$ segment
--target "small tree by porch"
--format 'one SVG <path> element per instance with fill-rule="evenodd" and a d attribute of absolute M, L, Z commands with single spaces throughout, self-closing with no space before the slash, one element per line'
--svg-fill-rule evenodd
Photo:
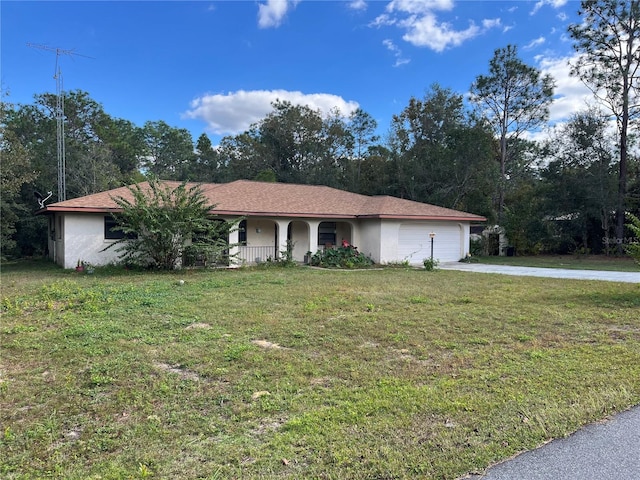
<path fill-rule="evenodd" d="M 209 204 L 199 185 L 189 187 L 186 182 L 182 182 L 177 188 L 172 188 L 156 179 L 149 179 L 147 188 L 143 188 L 138 184 L 127 187 L 133 198 L 115 197 L 114 201 L 122 210 L 113 214 L 118 224 L 114 229 L 124 232 L 124 237 L 106 248 L 115 248 L 122 253 L 121 260 L 135 265 L 167 270 L 175 268 L 180 263 L 187 247 L 192 255 L 201 252 L 209 257 L 222 255 L 229 250 L 228 234 L 238 223 L 221 221 L 210 212 L 216 207 Z"/>

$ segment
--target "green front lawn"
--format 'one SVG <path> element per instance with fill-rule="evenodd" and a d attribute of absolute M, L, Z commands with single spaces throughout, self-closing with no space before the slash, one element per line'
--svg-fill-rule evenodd
<path fill-rule="evenodd" d="M 563 437 L 583 425 L 640 402 L 640 285 L 468 274 L 463 272 L 402 269 L 347 271 L 289 268 L 173 272 L 165 274 L 97 270 L 93 275 L 38 267 L 25 270 L 21 265 L 3 266 L 0 336 L 0 478 L 121 479 L 125 478 L 206 479 L 322 478 L 327 479 L 393 478 L 398 479 L 430 478 L 453 479 L 556 437 Z"/>

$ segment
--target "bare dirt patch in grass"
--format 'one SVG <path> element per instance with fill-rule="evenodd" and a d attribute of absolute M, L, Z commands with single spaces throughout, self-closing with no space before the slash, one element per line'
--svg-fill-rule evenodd
<path fill-rule="evenodd" d="M 154 367 L 159 370 L 165 372 L 171 373 L 177 375 L 182 379 L 196 381 L 200 381 L 200 376 L 194 372 L 189 371 L 185 369 L 178 365 L 171 365 L 164 363 L 156 362 L 158 363 L 154 363 Z"/>
<path fill-rule="evenodd" d="M 196 329 L 203 330 L 208 330 L 212 328 L 210 324 L 206 323 L 198 322 L 200 323 L 195 323 L 191 324 L 186 327 L 185 326 L 185 330 L 192 330 Z"/>
<path fill-rule="evenodd" d="M 282 350 L 287 349 L 287 348 L 280 345 L 276 343 L 265 340 L 253 340 L 251 343 L 261 348 L 266 349 Z"/>

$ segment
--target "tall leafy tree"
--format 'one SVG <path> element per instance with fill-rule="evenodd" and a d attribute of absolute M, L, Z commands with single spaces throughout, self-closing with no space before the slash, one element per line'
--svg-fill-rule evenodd
<path fill-rule="evenodd" d="M 71 198 L 101 191 L 120 185 L 137 173 L 138 160 L 142 155 L 139 131 L 128 121 L 113 118 L 104 112 L 103 107 L 85 92 L 78 90 L 65 93 L 65 136 L 67 191 L 67 196 Z M 39 172 L 32 187 L 37 190 L 56 190 L 58 172 L 56 158 L 57 141 L 55 112 L 56 95 L 46 93 L 35 95 L 33 104 L 20 105 L 7 115 L 7 128 L 13 132 L 28 151 L 33 163 L 33 168 Z"/>
<path fill-rule="evenodd" d="M 541 171 L 543 185 L 544 211 L 556 226 L 557 238 L 563 238 L 565 243 L 571 248 L 581 247 L 585 250 L 596 251 L 602 247 L 602 237 L 610 238 L 611 213 L 615 206 L 615 194 L 614 143 L 607 133 L 607 123 L 605 118 L 594 109 L 574 114 L 567 124 L 560 126 L 546 143 L 545 149 L 547 164 Z M 604 246 L 608 252 L 608 242 Z"/>
<path fill-rule="evenodd" d="M 481 122 L 476 122 L 469 120 L 451 131 L 447 143 L 449 162 L 449 173 L 450 177 L 447 187 L 444 191 L 443 204 L 452 208 L 476 213 L 492 220 L 495 216 L 492 199 L 495 195 L 498 176 L 498 171 L 493 152 L 493 141 L 490 130 Z"/>
<path fill-rule="evenodd" d="M 358 193 L 369 195 L 396 195 L 396 186 L 394 172 L 394 153 L 387 147 L 380 145 L 373 145 L 369 147 L 366 155 L 361 162 L 361 172 Z"/>
<path fill-rule="evenodd" d="M 319 161 L 322 156 L 323 120 L 319 112 L 313 110 L 307 106 L 293 104 L 287 101 L 277 101 L 273 103 L 273 111 L 257 125 L 256 133 L 258 142 L 258 151 L 269 163 L 279 181 L 291 183 L 307 183 L 308 178 L 307 174 Z"/>
<path fill-rule="evenodd" d="M 68 198 L 94 193 L 127 183 L 138 175 L 137 166 L 143 154 L 140 132 L 131 122 L 114 118 L 105 113 L 103 107 L 84 91 L 73 91 L 65 93 L 66 190 Z M 4 112 L 3 124 L 6 131 L 6 138 L 13 138 L 12 143 L 22 145 L 30 162 L 30 169 L 35 173 L 21 188 L 15 204 L 25 207 L 17 210 L 16 233 L 17 249 L 23 254 L 42 253 L 46 245 L 46 219 L 41 216 L 33 216 L 32 211 L 38 208 L 33 191 L 38 191 L 45 195 L 49 190 L 54 192 L 58 182 L 56 120 L 55 115 L 56 97 L 52 93 L 35 94 L 33 103 L 14 106 Z"/>
<path fill-rule="evenodd" d="M 438 204 L 454 208 L 465 208 L 474 191 L 480 191 L 487 198 L 491 198 L 491 190 L 495 182 L 492 172 L 493 168 L 492 139 L 490 132 L 479 123 L 474 122 L 464 109 L 462 96 L 434 84 L 423 99 L 410 98 L 409 104 L 400 114 L 393 117 L 390 141 L 392 154 L 394 194 L 414 200 Z M 477 211 L 478 204 L 474 203 L 472 210 Z M 483 207 L 483 214 L 487 213 Z"/>
<path fill-rule="evenodd" d="M 640 265 L 640 218 L 628 212 L 627 217 L 629 223 L 626 225 L 633 234 L 634 241 L 630 242 L 625 248 L 626 252 Z"/>
<path fill-rule="evenodd" d="M 295 105 L 287 101 L 276 100 L 272 105 L 273 109 L 266 117 L 252 125 L 247 131 L 235 136 L 224 137 L 216 149 L 219 178 L 227 181 L 241 178 L 273 180 L 288 183 L 300 183 L 323 184 L 339 188 L 350 188 L 355 190 L 352 175 L 352 166 L 357 145 L 361 155 L 376 138 L 371 132 L 373 121 L 363 110 L 354 116 L 346 118 L 336 109 L 323 116 L 320 112 L 304 105 Z"/>
<path fill-rule="evenodd" d="M 254 125 L 249 131 L 233 136 L 226 136 L 221 139 L 219 147 L 220 170 L 222 177 L 227 181 L 231 181 L 239 179 L 254 179 L 262 172 L 270 171 L 276 176 L 275 168 L 271 161 L 260 154 L 261 147 L 256 127 Z"/>
<path fill-rule="evenodd" d="M 98 192 L 104 191 L 121 185 L 121 177 L 119 169 L 112 159 L 111 152 L 108 147 L 100 142 L 91 142 L 80 148 L 75 149 L 73 157 L 68 158 L 66 173 L 66 183 L 70 186 L 66 189 L 72 194 L 69 196 L 76 197 L 83 196 Z"/>
<path fill-rule="evenodd" d="M 184 180 L 188 179 L 190 169 L 195 161 L 194 147 L 192 137 L 188 130 L 171 127 L 165 121 L 147 121 L 142 128 L 146 151 L 146 156 L 143 165 L 148 172 L 160 178 L 170 180 Z"/>
<path fill-rule="evenodd" d="M 636 216 L 640 216 L 640 157 L 631 155 L 628 159 L 628 172 L 627 201 L 628 210 Z"/>
<path fill-rule="evenodd" d="M 544 227 L 542 209 L 541 188 L 539 174 L 541 166 L 541 151 L 539 143 L 522 138 L 509 139 L 508 146 L 512 160 L 508 171 L 509 180 L 504 191 L 504 209 L 500 225 L 505 228 L 509 242 L 519 253 L 540 253 L 547 235 Z"/>
<path fill-rule="evenodd" d="M 29 212 L 28 206 L 21 201 L 20 192 L 23 186 L 34 179 L 37 175 L 31 165 L 31 161 L 27 151 L 15 133 L 7 128 L 6 119 L 6 111 L 13 107 L 3 101 L 0 104 L 0 196 L 2 200 L 0 204 L 0 257 L 4 258 L 15 253 L 17 244 L 15 239 L 16 225 L 20 218 Z"/>
<path fill-rule="evenodd" d="M 506 201 L 502 224 L 507 232 L 510 245 L 520 254 L 537 254 L 547 251 L 551 251 L 553 246 L 549 244 L 550 234 L 542 214 L 543 206 L 542 186 L 535 170 L 529 170 L 521 175 L 510 189 Z"/>
<path fill-rule="evenodd" d="M 199 137 L 196 143 L 196 159 L 190 171 L 189 180 L 207 182 L 217 182 L 220 178 L 220 169 L 218 152 L 213 147 L 211 141 L 207 135 L 203 132 Z"/>
<path fill-rule="evenodd" d="M 398 115 L 393 115 L 391 142 L 392 148 L 396 154 L 395 158 L 400 196 L 419 201 L 433 200 L 434 193 L 443 187 L 442 182 L 447 180 L 444 171 L 449 160 L 446 156 L 447 138 L 450 131 L 461 122 L 463 111 L 462 97 L 434 84 L 423 99 L 412 97 L 409 101 L 409 105 Z"/>
<path fill-rule="evenodd" d="M 111 161 L 119 171 L 120 177 L 125 180 L 129 178 L 136 178 L 139 173 L 139 169 L 144 155 L 145 147 L 144 139 L 142 129 L 138 127 L 128 120 L 109 117 L 107 121 L 100 125 L 97 133 L 103 143 L 108 150 Z"/>
<path fill-rule="evenodd" d="M 347 188 L 347 181 L 345 177 L 348 165 L 353 157 L 353 137 L 340 111 L 336 108 L 323 120 L 319 147 L 317 151 L 318 155 L 316 162 L 310 165 L 310 171 L 309 180 L 305 183 L 320 184 L 342 189 Z"/>
<path fill-rule="evenodd" d="M 46 101 L 46 97 L 42 95 L 35 95 L 33 104 L 17 105 L 12 109 L 5 112 L 6 118 L 6 128 L 26 150 L 31 160 L 31 166 L 39 175 L 30 183 L 34 189 L 45 192 L 51 190 L 56 195 L 55 187 L 57 183 L 56 139 L 56 125 L 53 107 Z"/>
<path fill-rule="evenodd" d="M 535 130 L 547 120 L 555 83 L 549 75 L 542 75 L 539 70 L 524 63 L 518 56 L 517 46 L 509 45 L 507 47 L 496 50 L 489 64 L 489 74 L 477 76 L 471 87 L 471 99 L 490 123 L 498 140 L 499 149 L 500 177 L 497 207 L 498 223 L 501 222 L 505 206 L 505 196 L 507 184 L 515 158 L 513 147 L 524 132 Z"/>
<path fill-rule="evenodd" d="M 23 184 L 18 194 L 6 206 L 4 194 L 1 202 L 5 208 L 11 208 L 11 215 L 15 215 L 13 223 L 15 231 L 11 238 L 16 241 L 15 250 L 16 256 L 43 254 L 47 244 L 46 234 L 47 225 L 45 216 L 34 216 L 33 213 L 38 207 L 34 194 L 35 190 L 45 195 L 50 191 L 56 196 L 57 176 L 56 143 L 56 124 L 53 110 L 41 95 L 35 95 L 33 104 L 18 104 L 5 111 L 5 134 L 23 147 L 35 176 Z M 5 169 L 3 157 L 3 173 Z"/>
<path fill-rule="evenodd" d="M 359 107 L 349 116 L 347 128 L 353 139 L 353 153 L 351 156 L 350 169 L 350 179 L 349 183 L 350 187 L 353 191 L 359 192 L 361 188 L 362 164 L 370 149 L 380 139 L 375 133 L 377 127 L 377 122 L 371 115 Z"/>
<path fill-rule="evenodd" d="M 102 191 L 119 185 L 119 169 L 114 165 L 112 154 L 105 141 L 99 134 L 112 120 L 110 116 L 106 114 L 101 104 L 90 97 L 88 93 L 80 90 L 76 90 L 65 93 L 65 120 L 66 182 L 67 197 L 72 198 Z M 56 98 L 53 94 L 43 94 L 39 100 L 48 111 L 55 112 Z"/>
<path fill-rule="evenodd" d="M 579 13 L 583 22 L 569 26 L 570 34 L 574 41 L 574 48 L 580 55 L 572 66 L 572 73 L 578 76 L 593 91 L 595 95 L 608 109 L 616 120 L 619 139 L 618 190 L 616 210 L 616 236 L 621 254 L 624 235 L 628 161 L 629 149 L 629 127 L 637 121 L 640 114 L 640 6 L 640 0 L 582 0 Z"/>

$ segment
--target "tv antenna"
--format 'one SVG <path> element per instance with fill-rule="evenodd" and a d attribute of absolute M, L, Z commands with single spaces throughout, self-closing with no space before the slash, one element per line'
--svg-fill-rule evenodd
<path fill-rule="evenodd" d="M 55 53 L 56 59 L 54 74 L 53 78 L 56 80 L 56 107 L 55 112 L 56 122 L 57 144 L 58 182 L 58 201 L 62 201 L 66 200 L 66 171 L 64 123 L 64 97 L 62 73 L 59 64 L 59 58 L 61 55 L 89 57 L 75 53 L 73 50 L 65 49 L 39 44 L 27 43 L 28 47 L 35 48 Z"/>
<path fill-rule="evenodd" d="M 47 196 L 45 197 L 39 192 L 38 191 L 34 191 L 34 195 L 41 209 L 45 207 L 45 202 L 52 196 L 52 192 L 51 191 L 47 192 Z"/>

